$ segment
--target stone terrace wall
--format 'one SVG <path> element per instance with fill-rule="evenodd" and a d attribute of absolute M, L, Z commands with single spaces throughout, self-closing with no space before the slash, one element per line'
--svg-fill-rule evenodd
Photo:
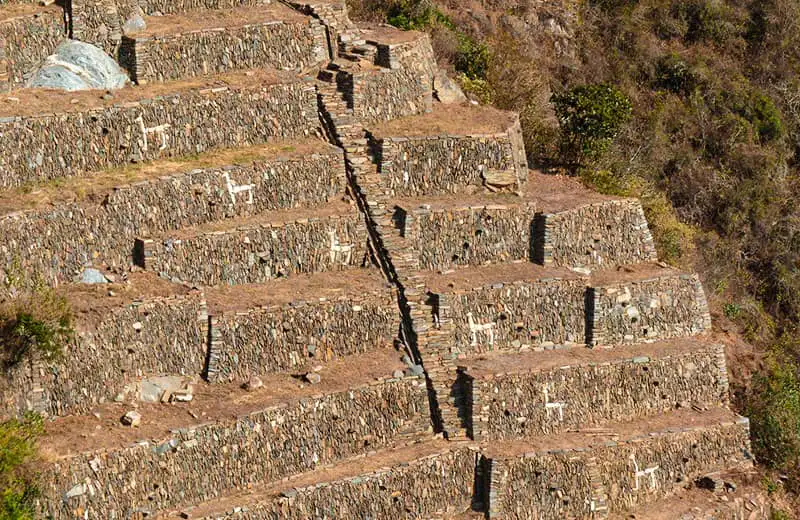
<path fill-rule="evenodd" d="M 593 288 L 593 309 L 590 336 L 592 345 L 614 345 L 635 343 L 650 340 L 699 334 L 711 329 L 711 318 L 702 285 L 696 275 L 680 274 Z"/>
<path fill-rule="evenodd" d="M 208 319 L 205 302 L 201 294 L 191 296 L 149 300 L 135 303 L 107 312 L 92 331 L 80 333 L 59 359 L 48 363 L 38 363 L 17 371 L 6 388 L 6 395 L 0 396 L 0 415 L 16 415 L 21 411 L 32 409 L 49 415 L 61 415 L 87 412 L 96 404 L 111 400 L 124 391 L 129 384 L 149 375 L 200 375 L 204 368 L 207 352 Z"/>
<path fill-rule="evenodd" d="M 484 206 L 470 206 L 445 210 L 401 209 L 401 214 L 405 215 L 404 235 L 416 254 L 419 269 L 436 270 L 447 270 L 459 265 L 479 266 L 488 263 L 502 263 L 518 260 L 528 260 L 531 255 L 531 229 L 534 221 L 535 205 L 488 205 Z"/>
<path fill-rule="evenodd" d="M 429 35 L 425 33 L 416 33 L 417 39 L 401 43 L 387 44 L 379 41 L 369 42 L 377 46 L 377 53 L 374 61 L 379 66 L 392 69 L 403 69 L 416 71 L 428 77 L 433 81 L 433 77 L 437 69 L 437 64 Z"/>
<path fill-rule="evenodd" d="M 175 157 L 221 148 L 232 148 L 263 143 L 273 139 L 305 137 L 316 131 L 319 125 L 314 84 L 307 82 L 241 88 L 222 87 L 203 90 L 189 90 L 159 97 L 84 111 L 26 117 L 0 118 L 0 128 L 6 144 L 0 152 L 0 187 L 14 187 L 25 183 L 90 172 L 129 163 Z"/>
<path fill-rule="evenodd" d="M 390 120 L 406 116 L 423 114 L 432 110 L 433 99 L 432 95 L 433 89 L 431 79 L 415 70 L 401 69 L 378 69 L 369 71 L 354 73 L 346 85 L 344 92 L 345 99 L 351 100 L 354 116 L 366 123 L 373 123 Z"/>
<path fill-rule="evenodd" d="M 548 453 L 532 453 L 519 458 L 494 461 L 492 472 L 493 497 L 491 518 L 502 518 L 508 520 L 525 520 L 531 518 L 590 518 L 592 505 L 605 499 L 611 511 L 623 511 L 668 495 L 679 485 L 678 479 L 687 480 L 740 463 L 752 460 L 743 447 L 749 447 L 749 430 L 747 420 L 742 418 L 737 424 L 724 424 L 704 430 L 687 430 L 677 433 L 652 434 L 623 442 L 610 442 L 590 450 L 560 450 Z M 634 457 L 640 471 L 658 466 L 652 475 L 640 477 L 636 488 Z"/>
<path fill-rule="evenodd" d="M 325 28 L 317 20 L 311 19 L 304 22 L 261 22 L 238 27 L 210 28 L 183 33 L 163 35 L 151 35 L 133 38 L 123 37 L 119 59 L 131 72 L 132 78 L 139 83 L 175 80 L 190 77 L 260 67 L 284 70 L 302 70 L 326 60 L 328 56 Z"/>
<path fill-rule="evenodd" d="M 128 518 L 137 510 L 153 511 L 211 499 L 235 488 L 244 489 L 250 484 L 272 481 L 388 445 L 403 434 L 425 432 L 428 428 L 428 399 L 424 381 L 415 377 L 383 380 L 343 392 L 304 399 L 294 403 L 277 406 L 233 420 L 176 431 L 172 437 L 157 444 L 140 443 L 121 450 L 84 454 L 55 462 L 45 470 L 41 480 L 41 513 L 52 515 L 54 520 L 72 519 L 74 510 L 81 507 L 90 518 Z M 64 503 L 64 496 L 69 490 L 73 496 Z"/>
<path fill-rule="evenodd" d="M 232 312 L 211 317 L 211 352 L 209 358 L 209 378 L 213 380 L 245 380 L 253 374 L 294 370 L 311 362 L 318 363 L 355 354 L 368 352 L 391 345 L 397 336 L 400 324 L 394 290 L 386 290 L 356 297 L 343 297 L 331 300 L 298 301 L 282 306 L 268 306 L 243 312 Z"/>
<path fill-rule="evenodd" d="M 51 7 L 38 9 L 31 13 L 0 21 L 0 91 L 6 91 L 23 86 L 40 65 L 67 36 L 67 29 L 64 11 L 59 7 Z"/>
<path fill-rule="evenodd" d="M 240 508 L 223 515 L 214 515 L 203 520 L 259 520 L 271 518 L 304 520 L 318 517 L 323 510 L 328 518 L 369 519 L 420 517 L 429 518 L 432 513 L 450 508 L 467 509 L 471 499 L 476 460 L 476 455 L 471 449 L 462 448 L 428 456 L 402 465 L 350 478 L 292 490 L 276 500 Z"/>
<path fill-rule="evenodd" d="M 453 328 L 452 348 L 454 353 L 478 353 L 496 350 L 518 350 L 522 348 L 538 347 L 551 348 L 557 345 L 584 344 L 586 318 L 584 302 L 586 291 L 585 280 L 542 279 L 535 281 L 521 281 L 508 284 L 497 284 L 457 293 L 433 295 L 434 313 L 438 314 L 439 321 L 452 322 Z M 475 325 L 493 325 L 487 330 L 472 333 L 469 321 L 470 314 Z"/>
<path fill-rule="evenodd" d="M 366 254 L 367 233 L 363 218 L 357 213 L 319 218 L 315 217 L 284 223 L 253 225 L 225 231 L 203 233 L 184 239 L 145 240 L 139 241 L 143 266 L 168 278 L 211 286 L 222 284 L 232 285 L 262 283 L 275 278 L 294 274 L 341 270 L 362 265 Z M 337 252 L 331 241 L 350 250 Z"/>
<path fill-rule="evenodd" d="M 575 209 L 552 214 L 540 215 L 537 220 L 537 234 L 535 241 L 536 260 L 547 265 L 568 266 L 598 266 L 606 268 L 617 265 L 656 261 L 657 254 L 642 207 L 638 200 L 613 200 L 588 205 Z"/>
<path fill-rule="evenodd" d="M 563 366 L 543 371 L 534 370 L 472 379 L 473 410 L 471 414 L 477 439 L 483 440 L 520 438 L 560 432 L 613 421 L 621 421 L 653 415 L 694 404 L 711 405 L 727 402 L 728 383 L 723 346 L 715 347 L 654 359 L 644 357 L 590 365 Z M 546 403 L 564 405 L 560 408 L 546 408 Z"/>
<path fill-rule="evenodd" d="M 524 184 L 527 174 L 526 152 L 521 143 L 521 130 L 517 121 L 509 131 L 493 135 L 450 135 L 415 137 L 372 137 L 372 145 L 378 157 L 382 184 L 397 196 L 404 197 L 444 194 L 462 192 L 471 186 L 481 187 L 487 179 L 495 182 L 498 177 L 511 178 L 516 185 Z"/>
<path fill-rule="evenodd" d="M 113 56 L 116 56 L 123 34 L 122 25 L 129 17 L 137 12 L 142 12 L 146 15 L 157 13 L 166 14 L 177 14 L 199 9 L 209 9 L 232 8 L 244 6 L 254 6 L 270 2 L 270 0 L 71 0 L 72 24 L 73 38 L 97 45 Z"/>
<path fill-rule="evenodd" d="M 344 193 L 345 185 L 343 157 L 340 152 L 331 148 L 330 152 L 310 154 L 302 158 L 253 158 L 227 166 L 202 168 L 117 187 L 101 201 L 87 201 L 10 214 L 0 218 L 0 234 L 5 238 L 0 247 L 0 279 L 12 272 L 28 284 L 40 278 L 51 284 L 70 281 L 88 264 L 103 262 L 115 267 L 126 267 L 132 264 L 132 250 L 135 237 L 150 237 L 165 232 L 233 217 L 256 215 L 272 210 L 317 205 L 330 201 Z M 235 194 L 233 187 L 252 185 L 251 191 Z"/>

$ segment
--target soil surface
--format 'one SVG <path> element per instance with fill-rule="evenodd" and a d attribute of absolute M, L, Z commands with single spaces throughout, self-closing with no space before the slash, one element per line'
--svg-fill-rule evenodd
<path fill-rule="evenodd" d="M 334 300 L 341 297 L 374 294 L 386 295 L 394 292 L 377 269 L 351 269 L 345 273 L 339 272 L 326 272 L 311 274 L 302 274 L 261 284 L 229 286 L 223 286 L 207 289 L 205 293 L 209 311 L 213 315 L 221 313 L 248 310 L 262 306 L 295 304 L 299 302 L 314 302 L 324 299 Z"/>
<path fill-rule="evenodd" d="M 377 138 L 400 137 L 420 137 L 450 135 L 457 135 L 461 136 L 470 135 L 494 134 L 506 132 L 513 123 L 515 117 L 513 113 L 503 111 L 487 106 L 476 106 L 468 103 L 453 105 L 446 105 L 435 102 L 433 112 L 426 114 L 401 118 L 367 128 Z"/>
<path fill-rule="evenodd" d="M 51 114 L 83 112 L 93 109 L 105 108 L 158 97 L 190 92 L 200 92 L 217 88 L 242 89 L 250 89 L 283 83 L 296 83 L 302 81 L 303 76 L 296 73 L 261 69 L 253 69 L 246 71 L 228 73 L 164 83 L 154 83 L 143 86 L 130 86 L 108 93 L 104 90 L 93 90 L 69 92 L 52 89 L 35 88 L 14 90 L 0 98 L 0 117 L 26 117 Z"/>
<path fill-rule="evenodd" d="M 357 457 L 309 472 L 296 475 L 285 480 L 257 486 L 245 492 L 234 494 L 202 504 L 190 510 L 193 518 L 213 517 L 231 510 L 235 507 L 247 507 L 252 509 L 256 504 L 278 498 L 282 491 L 350 478 L 369 473 L 378 471 L 433 455 L 446 453 L 458 448 L 460 444 L 433 438 L 424 442 L 418 442 L 408 445 L 378 451 L 365 456 Z M 180 512 L 188 510 L 185 508 L 168 514 L 163 518 L 181 518 Z"/>
<path fill-rule="evenodd" d="M 331 201 L 322 206 L 295 208 L 268 212 L 258 215 L 217 221 L 197 226 L 184 228 L 166 233 L 165 236 L 178 239 L 186 239 L 209 233 L 228 232 L 234 232 L 242 228 L 275 225 L 282 225 L 305 219 L 323 219 L 335 216 L 349 216 L 357 213 L 357 208 L 351 201 L 343 197 L 343 199 Z"/>
<path fill-rule="evenodd" d="M 682 409 L 650 418 L 641 418 L 628 422 L 619 422 L 572 431 L 521 440 L 501 441 L 493 441 L 485 446 L 487 456 L 501 458 L 518 457 L 528 453 L 561 449 L 570 449 L 588 447 L 601 445 L 611 440 L 616 441 L 629 439 L 657 432 L 687 428 L 707 429 L 712 428 L 724 422 L 735 422 L 738 416 L 729 410 L 721 407 L 716 407 L 706 410 Z"/>
<path fill-rule="evenodd" d="M 546 267 L 525 261 L 520 261 L 512 263 L 474 267 L 468 267 L 457 269 L 441 274 L 429 272 L 420 272 L 419 275 L 428 290 L 435 293 L 449 293 L 470 290 L 498 283 L 510 284 L 516 281 L 536 281 L 544 278 L 575 279 L 585 280 L 588 286 L 588 277 L 564 268 Z"/>
<path fill-rule="evenodd" d="M 636 357 L 645 357 L 655 359 L 686 354 L 712 345 L 707 339 L 694 337 L 676 339 L 646 344 L 639 344 L 617 348 L 605 349 L 594 349 L 583 347 L 577 347 L 540 352 L 532 351 L 519 353 L 489 354 L 458 361 L 459 366 L 467 367 L 469 375 L 481 379 L 488 379 L 508 373 L 516 373 L 545 371 L 564 366 L 590 365 L 629 360 Z"/>
<path fill-rule="evenodd" d="M 161 442 L 169 438 L 172 430 L 217 422 L 228 421 L 284 403 L 292 403 L 304 398 L 343 391 L 383 378 L 390 378 L 394 370 L 406 368 L 401 360 L 402 354 L 389 345 L 383 349 L 319 365 L 320 383 L 313 386 L 304 381 L 301 374 L 274 374 L 261 377 L 265 386 L 249 393 L 240 387 L 242 381 L 225 384 L 208 384 L 198 381 L 194 386 L 193 401 L 186 403 L 158 404 L 141 402 L 136 408 L 142 415 L 142 425 L 134 429 L 120 424 L 120 418 L 133 407 L 129 404 L 107 403 L 96 407 L 91 415 L 62 417 L 46 424 L 46 432 L 40 443 L 46 461 L 69 457 L 84 452 L 124 448 L 143 439 Z"/>
<path fill-rule="evenodd" d="M 215 168 L 228 165 L 249 164 L 257 161 L 296 160 L 313 154 L 326 155 L 341 155 L 341 151 L 321 139 L 283 140 L 257 146 L 209 151 L 198 155 L 184 158 L 168 159 L 128 165 L 107 170 L 89 173 L 84 176 L 61 178 L 44 183 L 27 185 L 23 187 L 3 192 L 0 196 L 0 215 L 30 209 L 40 208 L 49 204 L 58 204 L 89 201 L 99 205 L 108 193 L 135 183 L 154 180 L 164 176 L 184 174 L 196 169 Z"/>
<path fill-rule="evenodd" d="M 262 5 L 255 7 L 244 7 L 232 9 L 206 9 L 171 15 L 145 17 L 146 28 L 133 34 L 140 37 L 157 35 L 171 35 L 206 29 L 228 28 L 257 25 L 268 22 L 283 21 L 289 23 L 300 23 L 311 20 L 292 8 L 276 2 L 268 5 Z"/>

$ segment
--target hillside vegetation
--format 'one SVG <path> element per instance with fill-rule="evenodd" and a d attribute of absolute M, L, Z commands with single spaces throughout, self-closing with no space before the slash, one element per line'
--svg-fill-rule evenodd
<path fill-rule="evenodd" d="M 474 99 L 520 112 L 531 166 L 556 173 L 575 174 L 600 192 L 641 197 L 663 260 L 700 271 L 718 316 L 717 324 L 753 346 L 748 356 L 733 359 L 735 407 L 752 419 L 753 446 L 768 475 L 770 491 L 782 486 L 796 493 L 800 487 L 800 248 L 800 206 L 797 202 L 800 155 L 800 0 L 589 0 L 582 2 L 535 0 L 485 0 L 466 5 L 461 0 L 351 0 L 353 16 L 430 32 L 441 65 L 449 67 Z"/>

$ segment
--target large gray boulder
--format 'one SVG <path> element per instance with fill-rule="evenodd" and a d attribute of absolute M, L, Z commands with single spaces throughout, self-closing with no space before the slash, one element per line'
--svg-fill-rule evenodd
<path fill-rule="evenodd" d="M 90 44 L 74 40 L 67 40 L 58 47 L 53 55 L 49 56 L 28 82 L 27 87 L 50 88 L 71 91 L 81 90 L 100 89 L 110 90 L 122 88 L 128 82 L 129 78 L 123 69 L 109 56 L 102 50 Z"/>
<path fill-rule="evenodd" d="M 440 69 L 434 74 L 434 89 L 436 98 L 443 104 L 456 104 L 466 102 L 467 98 L 457 83 L 448 77 L 445 71 Z"/>

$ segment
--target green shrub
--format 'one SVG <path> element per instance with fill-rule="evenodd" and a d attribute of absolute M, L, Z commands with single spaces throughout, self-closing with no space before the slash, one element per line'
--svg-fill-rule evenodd
<path fill-rule="evenodd" d="M 36 443 L 43 430 L 42 419 L 38 416 L 30 414 L 21 420 L 12 420 L 0 423 L 0 520 L 30 520 L 34 519 L 33 502 L 38 493 L 35 482 L 35 476 L 31 470 L 31 466 L 36 457 Z"/>
<path fill-rule="evenodd" d="M 689 64 L 682 59 L 675 53 L 661 57 L 656 64 L 656 72 L 655 83 L 658 88 L 670 91 L 677 94 L 688 94 L 696 87 L 697 80 Z"/>
<path fill-rule="evenodd" d="M 489 69 L 490 61 L 490 53 L 487 45 L 476 41 L 467 35 L 459 34 L 459 45 L 454 64 L 457 71 L 462 73 L 472 80 L 485 80 Z"/>
<path fill-rule="evenodd" d="M 783 470 L 795 467 L 800 460 L 800 379 L 798 379 L 798 367 L 790 357 L 778 352 L 769 360 L 767 368 L 761 373 L 755 376 L 753 382 L 753 390 L 747 415 L 751 418 L 751 431 L 753 448 L 757 459 L 771 468 Z"/>
<path fill-rule="evenodd" d="M 629 121 L 633 109 L 628 98 L 614 86 L 606 84 L 580 85 L 565 92 L 554 94 L 551 99 L 561 128 L 561 155 L 569 162 L 576 162 L 588 159 L 595 159 L 603 153 L 624 124 Z"/>
<path fill-rule="evenodd" d="M 729 319 L 733 320 L 737 318 L 741 313 L 741 308 L 739 304 L 733 303 L 726 303 L 723 307 L 723 312 L 725 316 Z"/>
<path fill-rule="evenodd" d="M 25 296 L 16 298 L 0 305 L 0 361 L 5 369 L 11 368 L 30 355 L 38 355 L 45 359 L 51 359 L 61 355 L 64 346 L 73 334 L 71 313 L 67 301 L 49 289 L 42 289 Z"/>

